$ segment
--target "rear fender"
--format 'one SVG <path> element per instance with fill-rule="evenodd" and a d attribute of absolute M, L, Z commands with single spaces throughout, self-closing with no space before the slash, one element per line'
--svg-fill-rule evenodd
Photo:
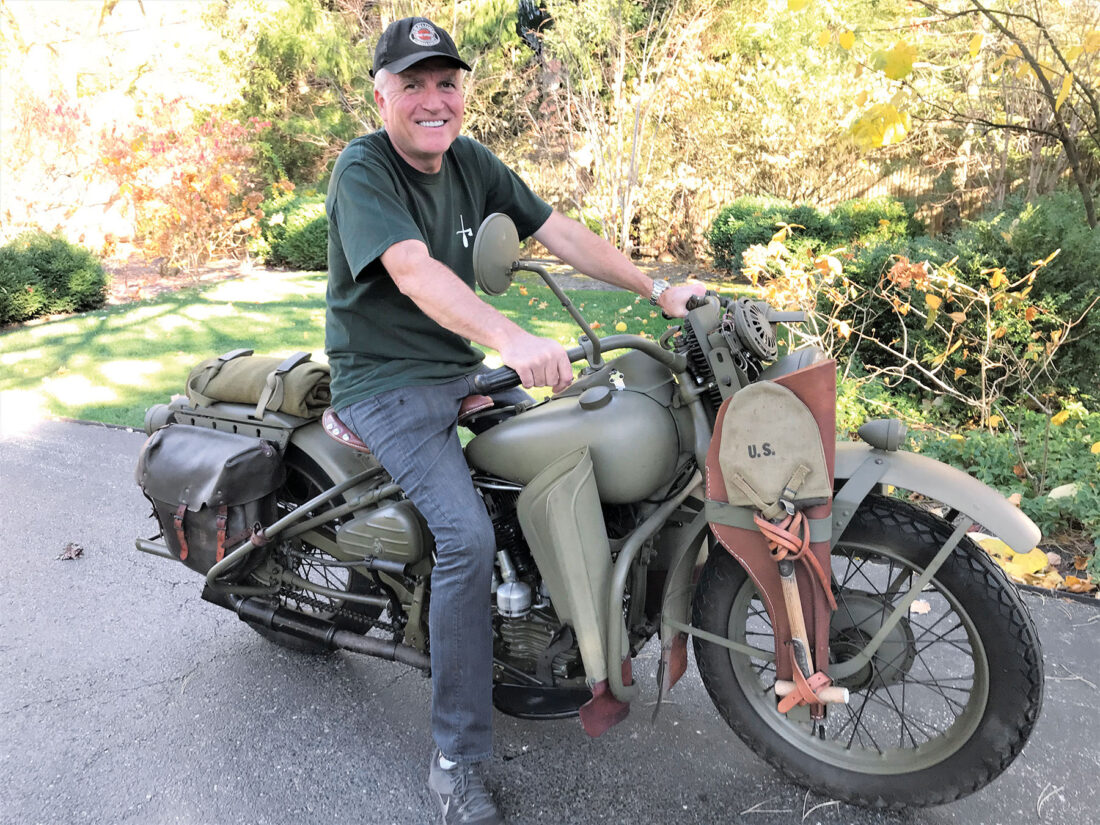
<path fill-rule="evenodd" d="M 1028 552 L 1036 546 L 1041 537 L 1041 531 L 1022 511 L 1015 507 L 1001 494 L 961 470 L 916 453 L 880 450 L 863 443 L 841 442 L 836 445 L 835 479 L 840 486 L 833 503 L 832 544 L 836 544 L 863 499 L 880 485 L 889 485 L 922 495 L 964 515 L 993 535 L 997 536 L 1016 552 Z"/>
<path fill-rule="evenodd" d="M 316 420 L 295 429 L 290 439 L 290 444 L 298 449 L 313 461 L 329 478 L 336 485 L 364 471 L 380 467 L 377 461 L 371 454 L 360 452 L 338 442 L 325 433 L 320 421 Z M 355 498 L 357 494 L 366 493 L 378 485 L 377 478 L 368 480 L 344 493 L 344 499 L 349 501 Z"/>

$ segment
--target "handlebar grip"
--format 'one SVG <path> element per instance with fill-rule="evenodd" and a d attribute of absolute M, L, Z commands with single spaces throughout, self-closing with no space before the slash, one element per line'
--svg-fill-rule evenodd
<path fill-rule="evenodd" d="M 478 392 L 488 395 L 518 386 L 522 383 L 517 372 L 509 367 L 504 366 L 484 373 L 479 373 L 473 377 L 473 383 Z"/>
<path fill-rule="evenodd" d="M 697 309 L 707 304 L 707 300 L 705 296 L 692 295 L 687 301 L 686 306 L 686 310 L 691 311 Z"/>

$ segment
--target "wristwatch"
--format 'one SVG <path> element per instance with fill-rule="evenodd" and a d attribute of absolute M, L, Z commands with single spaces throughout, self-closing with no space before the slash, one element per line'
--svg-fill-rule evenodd
<path fill-rule="evenodd" d="M 657 307 L 659 298 L 670 286 L 669 281 L 662 279 L 654 279 L 652 290 L 650 297 L 650 303 Z"/>

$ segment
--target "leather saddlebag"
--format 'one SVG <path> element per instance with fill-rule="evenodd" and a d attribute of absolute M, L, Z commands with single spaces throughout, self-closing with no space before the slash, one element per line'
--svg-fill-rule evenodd
<path fill-rule="evenodd" d="M 152 503 L 165 541 L 171 552 L 189 567 L 204 574 L 226 554 L 273 522 L 276 514 L 275 493 L 286 477 L 281 457 L 274 445 L 263 439 L 196 426 L 175 424 L 160 428 L 147 440 L 141 451 L 136 471 L 136 481 Z"/>

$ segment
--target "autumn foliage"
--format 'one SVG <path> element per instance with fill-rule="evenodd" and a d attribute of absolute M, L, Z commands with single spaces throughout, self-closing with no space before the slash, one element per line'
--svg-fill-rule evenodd
<path fill-rule="evenodd" d="M 254 150 L 250 139 L 269 124 L 253 119 L 244 124 L 213 114 L 198 122 L 191 121 L 179 101 L 156 107 L 132 132 L 122 133 L 115 127 L 101 136 L 101 160 L 107 174 L 119 185 L 116 197 L 124 199 L 132 206 L 137 230 L 148 256 L 161 258 L 164 269 L 193 270 L 214 257 L 240 252 L 250 238 L 258 237 L 263 193 L 252 166 Z"/>

